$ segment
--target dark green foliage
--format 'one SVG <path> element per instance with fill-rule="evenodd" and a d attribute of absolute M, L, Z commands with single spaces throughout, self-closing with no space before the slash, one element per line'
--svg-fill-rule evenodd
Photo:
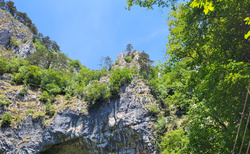
<path fill-rule="evenodd" d="M 113 98 L 119 97 L 120 95 L 119 89 L 126 83 L 130 83 L 132 81 L 132 77 L 131 77 L 129 69 L 126 67 L 122 70 L 119 68 L 118 68 L 113 71 L 111 76 L 110 77 L 110 85 L 111 83 L 110 90 Z"/>
<path fill-rule="evenodd" d="M 12 120 L 12 116 L 8 113 L 5 113 L 2 117 L 2 121 L 1 126 L 4 127 L 9 126 L 10 125 Z"/>
<path fill-rule="evenodd" d="M 124 60 L 128 63 L 130 63 L 132 60 L 133 59 L 129 56 L 125 57 Z"/>
<path fill-rule="evenodd" d="M 45 36 L 47 37 L 42 38 L 41 42 L 45 47 L 48 51 L 52 46 L 52 41 L 51 41 L 49 36 Z"/>
<path fill-rule="evenodd" d="M 126 51 L 131 52 L 133 48 L 132 44 L 127 44 L 126 49 Z"/>
<path fill-rule="evenodd" d="M 37 27 L 33 24 L 31 24 L 30 27 L 29 27 L 33 34 L 35 35 L 39 32 L 38 31 Z"/>
<path fill-rule="evenodd" d="M 151 80 L 149 79 L 153 77 L 151 75 L 155 74 L 154 73 L 152 67 L 152 65 L 153 61 L 149 59 L 149 55 L 143 51 L 143 52 L 140 53 L 139 56 L 138 62 L 140 66 L 140 76 L 141 74 L 144 78 L 145 79 Z"/>
<path fill-rule="evenodd" d="M 9 11 L 13 17 L 16 15 L 17 10 L 15 6 L 14 7 L 14 2 L 12 1 L 7 1 L 5 6 L 6 6 L 7 11 Z"/>
<path fill-rule="evenodd" d="M 47 65 L 47 52 L 41 49 L 37 48 L 36 52 L 33 53 L 27 57 L 27 60 L 33 65 L 39 66 L 43 68 L 49 67 Z"/>
<path fill-rule="evenodd" d="M 68 67 L 67 58 L 65 54 L 59 52 L 55 52 L 52 48 L 52 51 L 48 51 L 41 43 L 37 42 L 35 44 L 36 48 L 36 52 L 33 53 L 27 57 L 27 60 L 33 65 L 39 66 L 43 68 L 50 69 L 48 68 L 53 68 L 57 70 L 63 69 L 67 69 Z"/>
<path fill-rule="evenodd" d="M 92 106 L 97 106 L 102 105 L 100 104 L 106 101 L 110 98 L 110 92 L 108 88 L 108 85 L 104 83 L 98 83 L 96 80 L 94 83 L 89 85 L 86 89 L 86 93 L 87 93 L 85 97 L 85 100 L 89 102 L 89 108 L 94 107 Z"/>
<path fill-rule="evenodd" d="M 60 51 L 60 47 L 59 46 L 56 42 L 57 41 L 52 41 L 52 49 L 55 51 Z"/>

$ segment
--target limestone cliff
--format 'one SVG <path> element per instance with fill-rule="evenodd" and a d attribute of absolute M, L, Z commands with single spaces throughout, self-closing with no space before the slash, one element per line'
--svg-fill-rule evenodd
<path fill-rule="evenodd" d="M 69 101 L 62 97 L 56 98 L 55 104 L 58 109 L 54 117 L 49 118 L 45 116 L 36 116 L 37 112 L 44 110 L 44 105 L 39 100 L 39 91 L 36 91 L 28 89 L 23 96 L 19 94 L 23 86 L 14 86 L 10 80 L 11 76 L 5 75 L 0 78 L 0 95 L 10 100 L 9 105 L 0 106 L 0 116 L 7 112 L 13 115 L 19 113 L 19 120 L 12 124 L 11 127 L 5 127 L 0 129 L 0 153 L 12 154 L 37 153 L 70 154 L 95 153 L 127 153 L 131 154 L 136 153 L 147 153 L 149 154 L 156 153 L 155 144 L 153 137 L 152 125 L 154 120 L 148 113 L 148 106 L 156 102 L 150 92 L 148 85 L 138 78 L 133 80 L 131 84 L 127 84 L 120 89 L 121 94 L 119 99 L 103 102 L 100 107 L 89 110 L 86 109 L 86 102 L 75 98 Z M 33 113 L 26 112 L 33 108 Z"/>
<path fill-rule="evenodd" d="M 29 28 L 17 20 L 13 18 L 9 12 L 0 9 L 0 55 L 3 56 L 7 53 L 5 52 L 8 50 L 20 57 L 25 58 L 36 50 L 34 45 L 32 41 L 33 35 Z"/>
<path fill-rule="evenodd" d="M 121 53 L 118 55 L 117 60 L 113 63 L 112 68 L 121 67 L 119 68 L 124 68 L 126 66 L 129 68 L 135 67 L 135 68 L 139 69 L 139 65 L 138 61 L 140 52 L 136 50 L 134 50 L 130 52 Z M 131 59 L 131 62 L 126 62 L 125 58 L 127 57 L 131 57 L 132 61 Z"/>
<path fill-rule="evenodd" d="M 117 99 L 112 99 L 106 102 L 101 102 L 100 106 L 88 109 L 88 105 L 80 95 L 69 98 L 63 95 L 57 95 L 52 102 L 53 107 L 55 107 L 55 114 L 47 114 L 45 103 L 40 100 L 41 90 L 30 87 L 18 86 L 13 83 L 11 74 L 4 74 L 0 79 L 0 125 L 3 121 L 3 115 L 9 114 L 12 118 L 10 126 L 2 125 L 0 128 L 0 153 L 9 154 L 22 154 L 45 153 L 58 154 L 113 153 L 125 154 L 142 153 L 152 154 L 157 153 L 154 139 L 153 128 L 154 118 L 148 113 L 148 108 L 156 103 L 154 97 L 150 94 L 150 90 L 148 86 L 142 79 L 137 76 L 133 76 L 133 80 L 130 84 L 126 84 L 120 88 L 120 97 Z M 16 57 L 20 57 L 25 58 L 36 50 L 32 40 L 33 35 L 28 27 L 13 18 L 9 12 L 0 9 L 0 55 L 12 59 Z M 116 62 L 113 67 L 123 67 L 127 66 L 130 68 L 134 67 L 139 68 L 138 64 L 139 52 L 135 50 L 123 54 L 119 54 Z M 109 74 L 98 81 L 109 84 Z M 132 58 L 129 62 L 124 59 L 129 56 Z"/>

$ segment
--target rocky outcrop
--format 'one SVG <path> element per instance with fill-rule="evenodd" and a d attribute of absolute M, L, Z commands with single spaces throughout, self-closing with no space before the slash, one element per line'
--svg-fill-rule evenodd
<path fill-rule="evenodd" d="M 129 68 L 135 67 L 135 68 L 139 69 L 139 65 L 138 61 L 140 52 L 136 50 L 134 50 L 130 52 L 121 53 L 118 55 L 117 60 L 113 63 L 112 68 L 121 67 L 119 68 L 124 68 L 126 66 Z M 128 57 L 129 55 L 132 59 L 131 63 L 130 61 L 129 63 L 125 61 L 125 57 Z"/>
<path fill-rule="evenodd" d="M 147 108 L 150 105 L 155 103 L 155 101 L 149 90 L 148 85 L 144 83 L 141 79 L 134 79 L 131 84 L 123 86 L 120 90 L 121 94 L 120 98 L 116 100 L 112 100 L 108 102 L 103 102 L 102 106 L 97 106 L 81 113 L 83 107 L 87 105 L 79 99 L 76 104 L 72 104 L 73 108 L 67 107 L 60 109 L 54 117 L 45 125 L 44 119 L 35 119 L 31 115 L 26 117 L 21 120 L 20 124 L 14 127 L 0 128 L 0 152 L 8 154 L 41 153 L 65 154 L 100 153 L 116 153 L 123 154 L 143 153 L 150 154 L 157 153 L 155 147 L 153 136 L 152 126 L 154 119 L 149 114 Z M 30 103 L 26 101 L 30 101 L 37 101 L 38 96 L 35 96 L 31 94 L 25 94 L 23 101 L 25 101 L 24 103 Z M 6 91 L 5 96 L 9 98 L 12 96 L 16 99 L 18 91 L 11 93 Z M 2 86 L 7 84 L 2 83 Z"/>
<path fill-rule="evenodd" d="M 0 46 L 4 47 L 4 48 L 12 51 L 20 57 L 25 58 L 36 50 L 34 45 L 32 41 L 33 35 L 29 28 L 17 20 L 13 18 L 9 12 L 5 11 L 0 9 Z"/>

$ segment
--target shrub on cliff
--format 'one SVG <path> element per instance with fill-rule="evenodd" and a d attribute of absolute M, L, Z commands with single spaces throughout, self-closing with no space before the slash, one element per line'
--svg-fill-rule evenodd
<path fill-rule="evenodd" d="M 95 105 L 96 107 L 96 105 L 100 105 L 100 103 L 107 101 L 110 97 L 110 90 L 108 89 L 108 85 L 105 83 L 98 83 L 96 80 L 93 84 L 89 85 L 86 89 L 86 93 L 87 93 L 85 97 L 85 100 L 89 102 L 88 108 L 89 107 L 91 107 Z"/>
<path fill-rule="evenodd" d="M 12 116 L 8 113 L 5 113 L 2 118 L 2 121 L 1 126 L 5 127 L 3 126 L 9 126 L 10 125 L 12 120 Z"/>
<path fill-rule="evenodd" d="M 125 57 L 124 60 L 128 63 L 130 63 L 132 60 L 133 59 L 129 56 Z"/>
<path fill-rule="evenodd" d="M 81 62 L 80 64 L 79 60 L 72 60 L 74 61 L 70 61 L 69 64 L 70 69 L 72 69 L 77 68 L 81 66 Z"/>
<path fill-rule="evenodd" d="M 64 86 L 64 82 L 62 77 L 56 72 L 53 70 L 43 70 L 41 74 L 43 78 L 42 77 L 40 86 L 42 90 L 46 90 L 50 95 L 55 95 L 61 93 Z"/>
<path fill-rule="evenodd" d="M 46 115 L 53 116 L 55 113 L 55 107 L 49 102 L 47 102 L 45 106 L 46 114 Z"/>
<path fill-rule="evenodd" d="M 7 62 L 7 58 L 0 57 L 0 76 L 4 74 L 6 71 Z"/>
<path fill-rule="evenodd" d="M 40 95 L 40 99 L 41 101 L 46 103 L 47 102 L 48 102 L 50 97 L 47 91 L 43 91 L 42 95 Z"/>
<path fill-rule="evenodd" d="M 110 90 L 113 98 L 119 97 L 120 95 L 119 89 L 126 83 L 130 83 L 132 79 L 132 77 L 131 77 L 129 69 L 126 66 L 125 68 L 121 70 L 122 69 L 118 68 L 113 71 L 111 76 L 110 77 L 110 85 L 111 83 Z"/>

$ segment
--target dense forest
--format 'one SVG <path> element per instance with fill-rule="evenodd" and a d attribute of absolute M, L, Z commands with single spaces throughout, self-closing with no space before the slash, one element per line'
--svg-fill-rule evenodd
<path fill-rule="evenodd" d="M 167 62 L 153 66 L 148 54 L 144 52 L 139 53 L 138 65 L 130 68 L 126 67 L 122 69 L 113 65 L 119 65 L 119 60 L 113 64 L 109 57 L 104 58 L 104 67 L 99 70 L 91 70 L 82 65 L 78 60 L 72 60 L 62 53 L 56 42 L 38 32 L 35 26 L 25 13 L 17 11 L 12 1 L 6 1 L 0 0 L 1 8 L 10 12 L 14 18 L 28 26 L 34 35 L 33 42 L 37 50 L 26 59 L 18 58 L 11 59 L 0 55 L 0 75 L 7 73 L 13 74 L 12 81 L 18 85 L 24 85 L 23 92 L 30 87 L 43 91 L 40 98 L 46 105 L 45 114 L 52 116 L 55 111 L 53 104 L 54 98 L 58 95 L 63 95 L 67 98 L 78 97 L 88 102 L 88 109 L 97 108 L 102 102 L 119 97 L 119 89 L 124 85 L 131 82 L 134 75 L 140 76 L 149 84 L 151 92 L 157 101 L 157 105 L 150 106 L 149 110 L 152 116 L 156 118 L 154 131 L 158 150 L 162 153 L 248 153 L 250 144 L 250 126 L 249 122 L 250 112 L 250 102 L 248 98 L 250 87 L 250 1 L 246 0 L 231 1 L 227 0 L 192 0 L 188 2 L 177 4 L 175 0 L 127 0 L 127 9 L 131 10 L 133 5 L 138 5 L 147 9 L 153 9 L 155 5 L 162 8 L 171 7 L 168 17 L 169 34 L 166 55 Z M 11 115 L 7 114 L 2 119 L 2 126 L 9 126 L 12 120 Z M 98 81 L 105 76 L 109 76 L 110 80 L 109 85 Z M 124 59 L 128 64 L 134 59 L 134 55 L 130 54 Z M 133 47 L 130 43 L 125 50 L 131 53 Z M 8 104 L 7 100 L 0 98 L 0 104 Z"/>

